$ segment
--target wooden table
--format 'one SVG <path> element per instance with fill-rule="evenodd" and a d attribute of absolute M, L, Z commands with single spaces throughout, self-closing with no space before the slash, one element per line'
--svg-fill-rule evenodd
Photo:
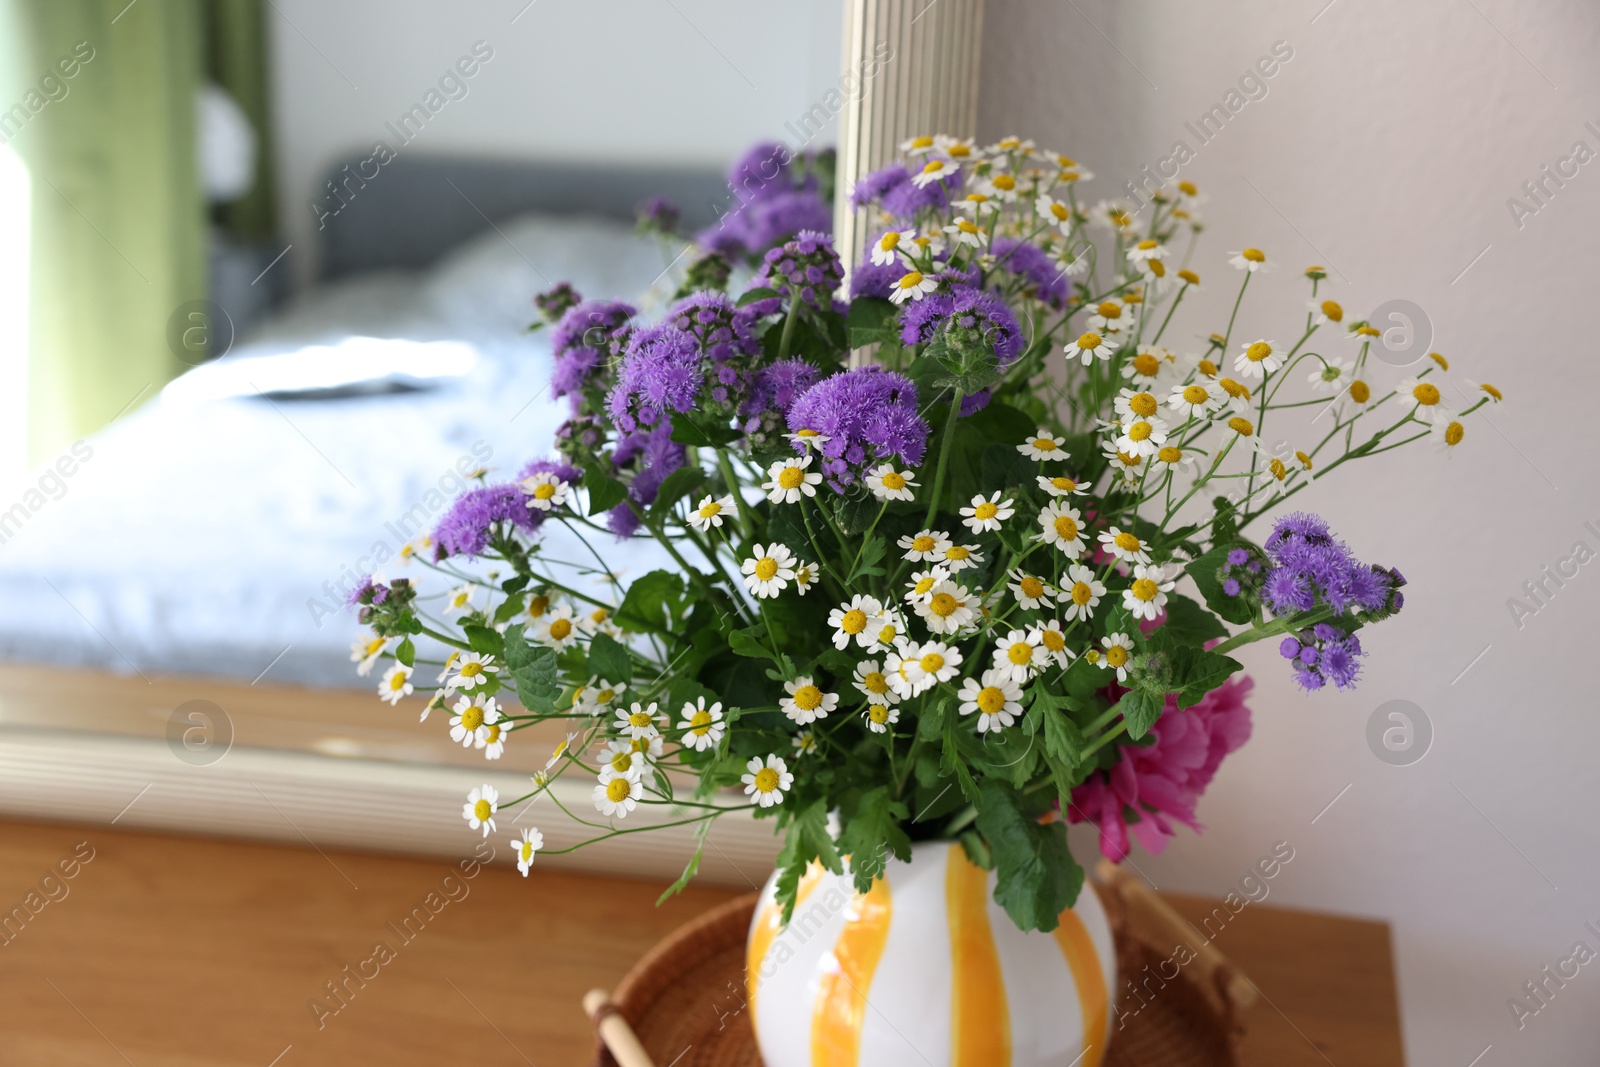
<path fill-rule="evenodd" d="M 19 907 L 27 917 L 0 926 L 0 1061 L 6 1064 L 141 1067 L 300 1067 L 313 1064 L 586 1065 L 592 1038 L 577 1004 L 585 989 L 613 986 L 637 957 L 674 926 L 741 890 L 696 887 L 657 909 L 659 885 L 538 869 L 528 880 L 502 865 L 467 873 L 444 862 L 124 832 L 112 828 L 0 821 L 0 920 Z M 1245 1063 L 1265 1067 L 1336 1064 L 1381 1067 L 1403 1063 L 1387 927 L 1380 924 L 1251 904 L 1221 932 L 1216 943 L 1256 981 L 1265 999 L 1252 1013 Z M 1216 902 L 1172 895 L 1178 909 L 1196 921 Z"/>

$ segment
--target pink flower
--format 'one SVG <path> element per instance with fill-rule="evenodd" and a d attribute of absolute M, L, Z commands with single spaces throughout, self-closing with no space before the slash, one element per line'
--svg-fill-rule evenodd
<path fill-rule="evenodd" d="M 1211 781 L 1223 758 L 1243 745 L 1251 734 L 1251 718 L 1244 701 L 1254 681 L 1244 676 L 1226 682 L 1189 709 L 1178 710 L 1175 695 L 1167 695 L 1165 711 L 1151 731 L 1157 741 L 1148 747 L 1119 745 L 1119 762 L 1108 772 L 1098 772 L 1074 790 L 1068 817 L 1070 822 L 1088 822 L 1100 831 L 1100 851 L 1113 861 L 1120 861 L 1129 853 L 1129 830 L 1151 854 L 1160 853 L 1175 835 L 1172 819 L 1198 832 L 1203 829 L 1195 814 L 1196 803 Z M 1125 811 L 1137 812 L 1137 821 L 1125 821 Z"/>

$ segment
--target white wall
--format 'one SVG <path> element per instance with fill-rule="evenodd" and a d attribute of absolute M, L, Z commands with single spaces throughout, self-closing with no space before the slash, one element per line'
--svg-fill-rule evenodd
<path fill-rule="evenodd" d="M 1294 337 L 1305 294 L 1297 269 L 1318 260 L 1338 268 L 1331 294 L 1362 314 L 1386 298 L 1409 298 L 1426 309 L 1456 375 L 1497 383 L 1508 397 L 1448 460 L 1419 447 L 1344 468 L 1301 499 L 1327 517 L 1363 558 L 1398 564 L 1411 581 L 1404 613 L 1372 631 L 1366 676 L 1354 694 L 1299 695 L 1273 649 L 1256 645 L 1244 657 L 1257 681 L 1254 741 L 1227 762 L 1200 810 L 1211 831 L 1134 862 L 1164 887 L 1221 893 L 1275 840 L 1290 840 L 1298 855 L 1273 886 L 1272 901 L 1384 918 L 1393 923 L 1409 1062 L 1465 1066 L 1492 1044 L 1479 1066 L 1593 1063 L 1600 1034 L 1600 962 L 1591 963 L 1519 1031 L 1506 1001 L 1581 940 L 1600 952 L 1600 864 L 1594 635 L 1600 631 L 1600 562 L 1586 566 L 1519 629 L 1506 602 L 1581 540 L 1600 552 L 1600 488 L 1590 399 L 1600 385 L 1594 342 L 1595 283 L 1600 282 L 1600 162 L 1590 163 L 1519 229 L 1506 200 L 1581 140 L 1600 152 L 1600 70 L 1595 63 L 1600 13 L 1592 3 L 1497 0 L 1229 0 L 1201 5 L 1105 0 L 991 0 L 985 35 L 982 135 L 1021 132 L 1075 155 L 1100 175 L 1101 195 L 1191 135 L 1182 125 L 1213 105 L 1275 40 L 1288 41 L 1295 56 L 1182 173 L 1211 194 L 1208 232 L 1195 264 L 1212 289 L 1180 335 L 1204 334 L 1224 323 L 1238 277 L 1224 265 L 1225 251 L 1254 243 L 1291 265 L 1271 280 L 1283 302 L 1246 300 L 1250 335 Z M 1386 766 L 1368 750 L 1364 728 L 1377 705 L 1398 697 L 1422 706 L 1437 732 L 1430 754 L 1411 767 Z"/>
<path fill-rule="evenodd" d="M 838 78 L 843 6 L 834 0 L 785 5 L 722 0 L 405 0 L 278 0 L 267 8 L 275 85 L 279 197 L 286 236 L 295 247 L 286 261 L 302 283 L 312 270 L 315 217 L 310 205 L 329 165 L 358 151 L 365 156 L 378 138 L 395 143 L 384 127 L 420 100 L 445 70 L 481 39 L 494 49 L 494 56 L 470 82 L 466 98 L 448 103 L 405 152 L 477 153 L 498 157 L 723 165 L 760 137 L 781 137 L 794 144 L 783 124 L 802 116 Z"/>

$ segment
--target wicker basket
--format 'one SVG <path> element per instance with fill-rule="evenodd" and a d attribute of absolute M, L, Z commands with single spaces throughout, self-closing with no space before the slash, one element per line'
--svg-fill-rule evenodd
<path fill-rule="evenodd" d="M 596 1017 L 615 1012 L 626 1020 L 657 1067 L 762 1067 L 755 1038 L 743 1006 L 746 937 L 757 898 L 754 893 L 729 902 L 682 927 L 656 946 L 629 972 Z M 1193 962 L 1179 971 L 1142 1010 L 1122 1015 L 1114 1026 L 1105 1067 L 1236 1067 L 1240 1011 L 1251 1001 L 1251 983 L 1208 945 L 1200 944 Z M 1098 887 L 1117 937 L 1119 973 L 1128 979 L 1155 972 L 1179 941 L 1195 942 L 1185 923 L 1145 885 L 1114 868 L 1102 868 Z M 602 1043 L 597 1049 L 595 1067 L 619 1067 Z"/>

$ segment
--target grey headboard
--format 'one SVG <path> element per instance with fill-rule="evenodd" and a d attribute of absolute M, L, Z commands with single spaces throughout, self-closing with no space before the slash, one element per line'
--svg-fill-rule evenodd
<path fill-rule="evenodd" d="M 326 279 L 376 269 L 419 269 L 492 224 L 526 212 L 599 215 L 631 221 L 637 205 L 658 193 L 678 205 L 690 233 L 715 221 L 732 201 L 723 174 L 711 169 L 650 169 L 592 164 L 558 164 L 419 154 L 395 157 L 362 183 L 355 161 L 332 169 L 328 177 L 348 198 L 337 214 L 328 214 L 319 233 L 319 275 Z"/>

